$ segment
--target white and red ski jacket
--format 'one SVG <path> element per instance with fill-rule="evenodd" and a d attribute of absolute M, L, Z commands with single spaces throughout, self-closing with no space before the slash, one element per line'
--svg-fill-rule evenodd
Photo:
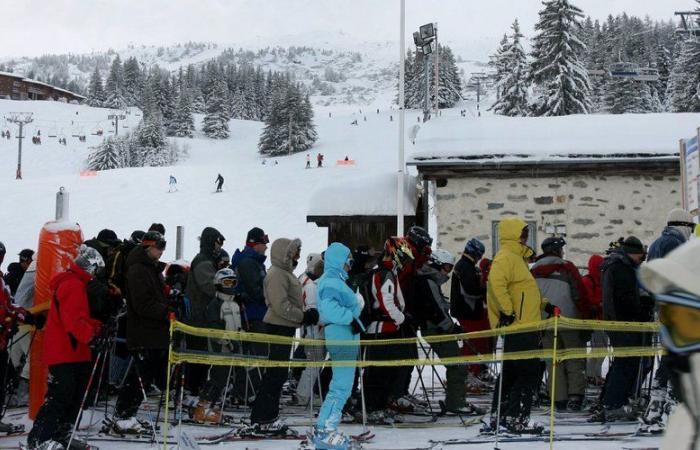
<path fill-rule="evenodd" d="M 372 275 L 372 308 L 374 319 L 367 328 L 367 334 L 389 333 L 398 331 L 400 326 L 404 322 L 405 317 L 403 312 L 405 308 L 405 301 L 398 281 L 398 277 L 394 269 L 392 263 L 388 263 Z"/>

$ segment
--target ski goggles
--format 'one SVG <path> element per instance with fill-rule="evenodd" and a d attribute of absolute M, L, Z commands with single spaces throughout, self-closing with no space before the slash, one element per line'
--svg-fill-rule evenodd
<path fill-rule="evenodd" d="M 691 229 L 691 233 L 695 231 L 696 225 L 698 225 L 693 222 L 675 221 L 671 222 L 668 222 L 667 225 L 670 226 L 682 226 L 687 227 Z"/>
<path fill-rule="evenodd" d="M 222 280 L 221 281 L 221 286 L 228 289 L 234 288 L 238 286 L 238 280 L 235 278 L 226 278 Z"/>
<path fill-rule="evenodd" d="M 686 292 L 674 291 L 664 294 L 655 294 L 654 298 L 659 304 L 659 317 L 661 324 L 661 337 L 663 345 L 675 353 L 688 353 L 700 350 L 700 298 Z"/>

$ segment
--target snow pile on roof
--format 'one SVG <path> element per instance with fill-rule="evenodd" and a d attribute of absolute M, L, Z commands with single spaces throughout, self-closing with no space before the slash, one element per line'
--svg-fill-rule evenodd
<path fill-rule="evenodd" d="M 512 117 L 494 116 L 471 119 L 452 116 L 433 119 L 420 127 L 412 157 L 412 161 L 435 160 L 475 160 L 558 159 L 574 158 L 580 159 L 647 157 L 678 157 L 679 139 L 692 137 L 700 124 L 700 113 L 660 113 L 655 114 L 595 115 L 577 115 L 558 117 Z"/>
<path fill-rule="evenodd" d="M 380 216 L 389 216 L 396 215 L 397 207 L 397 182 L 396 173 L 382 173 L 369 176 L 363 176 L 342 182 L 332 181 L 316 189 L 309 202 L 308 216 L 352 216 L 357 215 Z M 417 182 L 415 176 L 405 175 L 404 204 L 404 215 L 415 215 L 417 204 Z"/>

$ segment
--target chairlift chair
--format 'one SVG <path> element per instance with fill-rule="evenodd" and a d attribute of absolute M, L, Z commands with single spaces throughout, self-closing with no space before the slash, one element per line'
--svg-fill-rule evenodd
<path fill-rule="evenodd" d="M 630 62 L 618 62 L 610 65 L 609 72 L 610 70 L 610 76 L 616 78 L 636 78 L 639 74 L 639 68 L 638 64 Z"/>
<path fill-rule="evenodd" d="M 659 77 L 658 69 L 654 68 L 646 67 L 648 68 L 640 68 L 639 75 L 635 77 L 636 80 L 643 81 L 658 81 Z"/>

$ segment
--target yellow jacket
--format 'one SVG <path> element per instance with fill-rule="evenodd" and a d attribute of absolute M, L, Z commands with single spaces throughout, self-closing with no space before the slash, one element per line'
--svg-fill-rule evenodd
<path fill-rule="evenodd" d="M 500 248 L 493 261 L 489 274 L 487 286 L 487 297 L 488 315 L 491 328 L 498 327 L 501 312 L 505 315 L 515 314 L 515 323 L 527 323 L 541 320 L 541 308 L 542 300 L 538 286 L 528 267 L 527 260 L 534 253 L 530 248 L 520 243 L 521 233 L 526 224 L 521 218 L 506 218 L 499 223 L 499 240 Z"/>

